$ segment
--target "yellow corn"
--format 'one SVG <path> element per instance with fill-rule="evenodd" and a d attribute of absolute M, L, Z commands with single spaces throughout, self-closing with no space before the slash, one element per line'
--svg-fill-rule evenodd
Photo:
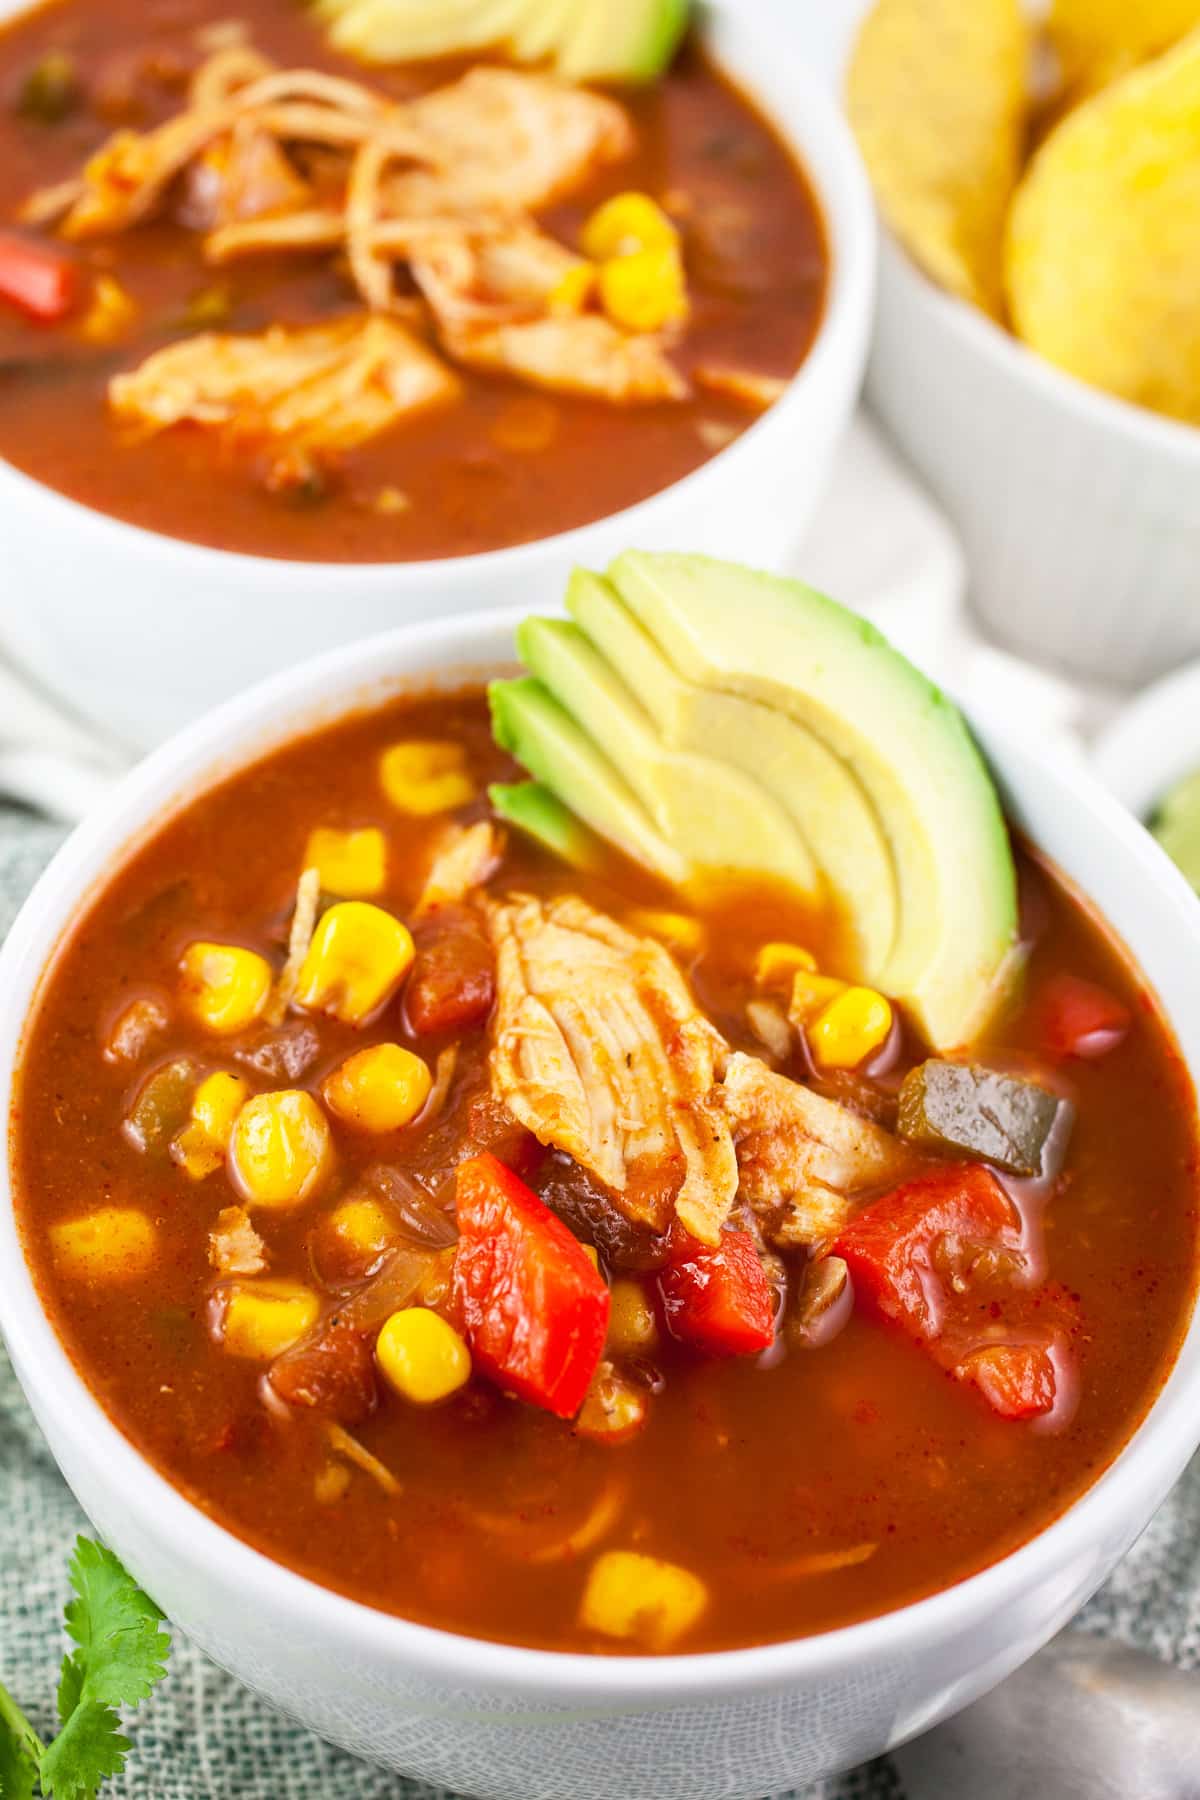
<path fill-rule="evenodd" d="M 379 1254 L 393 1242 L 396 1234 L 391 1216 L 382 1204 L 368 1197 L 362 1196 L 343 1201 L 322 1223 L 321 1229 L 334 1235 L 356 1254 L 367 1258 Z"/>
<path fill-rule="evenodd" d="M 308 1199 L 317 1190 L 332 1161 L 331 1129 L 314 1096 L 302 1090 L 283 1090 L 255 1096 L 242 1108 L 233 1127 L 228 1156 L 230 1170 L 241 1193 L 250 1204 L 283 1208 Z"/>
<path fill-rule="evenodd" d="M 892 1028 L 893 1016 L 889 1001 L 878 993 L 864 987 L 849 987 L 822 1008 L 806 1027 L 806 1034 L 813 1057 L 821 1065 L 834 1068 L 855 1068 L 886 1042 Z"/>
<path fill-rule="evenodd" d="M 326 1078 L 322 1090 L 328 1106 L 341 1121 L 355 1130 L 378 1133 L 396 1131 L 409 1123 L 421 1110 L 433 1085 L 428 1065 L 414 1053 L 394 1043 L 380 1043 L 353 1054 Z"/>
<path fill-rule="evenodd" d="M 228 1035 L 244 1030 L 259 1016 L 269 997 L 273 981 L 272 968 L 264 957 L 243 947 L 199 941 L 189 945 L 181 960 L 180 996 L 184 1007 L 196 1021 L 214 1033 Z"/>
<path fill-rule="evenodd" d="M 320 1309 L 318 1297 L 312 1290 L 300 1284 L 286 1280 L 266 1279 L 236 1284 L 226 1290 L 219 1322 L 220 1340 L 223 1348 L 232 1355 L 255 1360 L 271 1360 L 293 1345 L 316 1324 Z"/>
<path fill-rule="evenodd" d="M 818 965 L 812 953 L 799 944 L 775 941 L 762 945 L 756 956 L 754 970 L 755 984 L 761 988 L 786 988 L 793 980 L 797 972 L 816 973 Z"/>
<path fill-rule="evenodd" d="M 703 925 L 699 920 L 686 914 L 656 908 L 634 908 L 626 916 L 626 922 L 631 930 L 661 939 L 670 947 L 688 955 L 698 954 L 703 947 L 705 934 Z"/>
<path fill-rule="evenodd" d="M 581 1622 L 584 1628 L 615 1638 L 631 1640 L 658 1651 L 668 1649 L 698 1620 L 707 1605 L 708 1593 L 705 1584 L 689 1570 L 654 1557 L 627 1551 L 607 1551 L 597 1558 L 591 1569 L 582 1601 Z"/>
<path fill-rule="evenodd" d="M 114 343 L 127 334 L 137 321 L 138 307 L 126 289 L 112 276 L 101 274 L 96 277 L 89 306 L 80 323 L 80 334 L 91 343 L 104 344 Z"/>
<path fill-rule="evenodd" d="M 672 245 L 643 249 L 615 257 L 601 265 L 598 278 L 600 299 L 605 311 L 613 322 L 630 332 L 656 332 L 670 323 L 687 318 L 688 305 L 683 266 L 677 247 Z"/>
<path fill-rule="evenodd" d="M 193 1180 L 202 1180 L 222 1166 L 236 1118 L 249 1096 L 249 1086 L 243 1078 L 224 1071 L 217 1071 L 201 1082 L 192 1099 L 189 1121 L 176 1136 L 171 1145 L 171 1156 Z"/>
<path fill-rule="evenodd" d="M 77 1279 L 91 1281 L 118 1281 L 135 1278 L 148 1271 L 156 1258 L 157 1232 L 154 1223 L 137 1209 L 107 1205 L 85 1215 L 55 1224 L 49 1232 L 52 1251 L 56 1264 L 61 1271 Z"/>
<path fill-rule="evenodd" d="M 609 1349 L 618 1354 L 635 1354 L 652 1346 L 658 1337 L 655 1315 L 641 1283 L 629 1278 L 620 1278 L 613 1283 L 610 1296 L 610 1311 L 607 1344 Z"/>
<path fill-rule="evenodd" d="M 580 242 L 585 255 L 599 262 L 645 249 L 673 248 L 678 242 L 677 230 L 669 217 L 651 197 L 643 192 L 629 191 L 612 197 L 596 208 L 583 225 Z"/>
<path fill-rule="evenodd" d="M 401 811 L 417 816 L 428 816 L 464 805 L 475 797 L 476 787 L 467 770 L 463 746 L 450 741 L 414 740 L 393 745 L 382 753 L 379 768 L 381 785 L 388 800 Z"/>
<path fill-rule="evenodd" d="M 590 262 L 580 261 L 567 270 L 547 295 L 547 304 L 550 314 L 578 314 L 583 310 L 591 296 L 595 284 L 596 270 Z"/>
<path fill-rule="evenodd" d="M 323 891 L 348 898 L 368 897 L 382 892 L 386 877 L 386 844 L 383 832 L 375 827 L 346 831 L 328 828 L 315 828 L 309 836 L 303 862 L 305 868 L 317 868 Z"/>
<path fill-rule="evenodd" d="M 789 1010 L 789 1015 L 793 1024 L 798 1025 L 806 1024 L 816 1013 L 845 991 L 846 984 L 834 978 L 803 970 L 799 970 L 793 979 Z"/>
<path fill-rule="evenodd" d="M 627 1441 L 644 1425 L 648 1410 L 648 1400 L 645 1388 L 618 1374 L 610 1364 L 602 1362 L 585 1398 L 575 1421 L 574 1429 L 577 1435 L 611 1446 Z"/>
<path fill-rule="evenodd" d="M 430 1404 L 444 1399 L 463 1386 L 471 1374 L 471 1358 L 462 1336 L 438 1314 L 421 1307 L 411 1307 L 392 1314 L 382 1327 L 376 1343 L 376 1359 L 383 1375 L 398 1395 L 416 1404 Z"/>
<path fill-rule="evenodd" d="M 326 1013 L 350 1024 L 360 1024 L 388 1000 L 413 962 L 413 938 L 403 923 L 379 907 L 363 901 L 345 901 L 331 906 L 319 920 L 297 980 L 296 999 L 301 1006 Z"/>

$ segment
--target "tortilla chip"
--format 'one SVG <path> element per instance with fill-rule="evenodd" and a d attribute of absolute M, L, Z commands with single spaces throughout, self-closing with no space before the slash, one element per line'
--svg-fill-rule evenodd
<path fill-rule="evenodd" d="M 1030 34 L 1018 0 L 878 0 L 857 40 L 846 82 L 847 108 L 885 220 L 914 259 L 938 284 L 999 318 L 1003 311 L 1002 249 L 1005 214 L 1018 174 L 1027 120 Z"/>
<path fill-rule="evenodd" d="M 1169 48 L 1200 23 L 1200 0 L 1051 0 L 1047 29 L 1060 64 L 1063 87 L 1077 99 L 1100 90 L 1141 63 Z"/>
<path fill-rule="evenodd" d="M 1010 213 L 1005 272 L 1013 329 L 1036 352 L 1091 385 L 1175 418 L 1200 424 L 1200 35 L 1198 30 L 1166 55 L 1137 69 L 1072 112 L 1050 133 L 1027 170 Z"/>

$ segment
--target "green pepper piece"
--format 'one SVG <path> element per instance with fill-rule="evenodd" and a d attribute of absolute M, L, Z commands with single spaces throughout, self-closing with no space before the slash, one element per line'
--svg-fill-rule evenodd
<path fill-rule="evenodd" d="M 1061 1118 L 1063 1125 L 1055 1140 L 1056 1151 L 1062 1149 L 1074 1113 L 1070 1103 L 1034 1083 L 979 1066 L 931 1059 L 908 1072 L 899 1095 L 898 1134 L 919 1147 L 958 1153 L 987 1161 L 1012 1174 L 1030 1177 L 1051 1173 L 1046 1163 L 1046 1147 Z"/>
<path fill-rule="evenodd" d="M 194 1059 L 185 1054 L 174 1058 L 152 1072 L 141 1086 L 125 1119 L 123 1128 L 126 1139 L 139 1151 L 149 1154 L 168 1152 L 171 1138 L 187 1118 L 192 1094 L 200 1075 L 200 1067 Z"/>
<path fill-rule="evenodd" d="M 23 116 L 48 125 L 58 124 L 78 107 L 81 96 L 75 68 L 71 58 L 61 51 L 49 51 L 30 70 L 20 88 L 17 101 L 17 110 Z"/>

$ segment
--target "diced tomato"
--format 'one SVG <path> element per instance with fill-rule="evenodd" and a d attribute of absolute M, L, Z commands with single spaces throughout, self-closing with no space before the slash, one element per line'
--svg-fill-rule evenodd
<path fill-rule="evenodd" d="M 982 1166 L 952 1164 L 911 1181 L 869 1205 L 844 1228 L 832 1248 L 849 1266 L 858 1302 L 899 1324 L 922 1343 L 937 1337 L 942 1325 L 938 1301 L 938 1279 L 930 1258 L 939 1239 L 950 1236 L 974 1243 L 1012 1244 L 1020 1224 L 1016 1209 L 994 1176 Z"/>
<path fill-rule="evenodd" d="M 462 909 L 447 909 L 432 928 L 418 929 L 416 958 L 405 991 L 405 1009 L 412 1031 L 418 1035 L 433 1035 L 451 1032 L 484 1022 L 494 999 L 494 962 L 491 949 L 476 919 Z"/>
<path fill-rule="evenodd" d="M 956 1378 L 975 1385 L 995 1412 L 1005 1419 L 1023 1420 L 1042 1415 L 1052 1410 L 1056 1397 L 1056 1381 L 1053 1363 L 1046 1349 L 1032 1345 L 1000 1345 L 989 1346 L 973 1351 L 955 1367 Z"/>
<path fill-rule="evenodd" d="M 1098 1058 L 1114 1048 L 1126 1036 L 1131 1020 L 1130 1011 L 1123 1003 L 1101 986 L 1070 974 L 1057 974 L 1044 985 L 1036 1009 L 1044 1048 L 1052 1055 L 1062 1057 Z"/>
<path fill-rule="evenodd" d="M 584 1400 L 604 1348 L 610 1307 L 608 1287 L 576 1239 L 535 1194 L 496 1158 L 486 1152 L 458 1165 L 456 1201 L 460 1237 L 454 1276 L 455 1301 L 476 1366 L 509 1392 L 562 1418 L 573 1417 Z"/>
<path fill-rule="evenodd" d="M 774 1340 L 774 1295 L 751 1234 L 736 1229 L 723 1231 L 718 1246 L 709 1247 L 687 1237 L 681 1238 L 679 1249 L 658 1276 L 667 1327 L 677 1339 L 715 1356 L 754 1354 L 770 1346 Z"/>
<path fill-rule="evenodd" d="M 77 270 L 74 264 L 57 252 L 45 246 L 11 233 L 0 233 L 0 296 L 35 320 L 51 323 L 64 318 L 74 306 L 77 290 Z"/>

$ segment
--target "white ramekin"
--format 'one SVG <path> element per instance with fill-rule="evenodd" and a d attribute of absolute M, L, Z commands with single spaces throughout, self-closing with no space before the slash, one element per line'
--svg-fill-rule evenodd
<path fill-rule="evenodd" d="M 275 1704 L 338 1744 L 454 1791 L 518 1800 L 736 1800 L 801 1785 L 893 1746 L 959 1708 L 1011 1671 L 1065 1623 L 1131 1546 L 1200 1440 L 1200 1321 L 1195 1321 L 1160 1397 L 1129 1445 L 1083 1498 L 1032 1542 L 986 1571 L 925 1601 L 848 1629 L 759 1649 L 653 1660 L 546 1653 L 485 1643 L 410 1624 L 341 1598 L 280 1567 L 235 1539 L 155 1473 L 107 1418 L 75 1370 L 41 1307 L 20 1247 L 6 1171 L 0 1174 L 0 1321 L 18 1374 L 56 1459 L 91 1519 L 171 1617 L 207 1652 Z M 73 835 L 36 887 L 0 955 L 0 1121 L 9 1117 L 14 1069 L 43 968 L 98 881 L 172 807 L 202 784 L 308 726 L 404 685 L 456 669 L 488 670 L 512 659 L 515 614 L 426 622 L 338 650 L 274 678 L 199 721 L 136 768 Z M 988 725 L 979 730 L 1015 821 L 1088 892 L 1131 948 L 1164 1003 L 1193 1076 L 1200 1070 L 1200 909 L 1185 882 L 1145 833 L 1086 773 Z"/>
<path fill-rule="evenodd" d="M 1091 752 L 1093 768 L 1105 785 L 1140 819 L 1147 819 L 1174 784 L 1200 768 L 1200 660 L 1153 684 L 1116 715 L 1094 741 Z"/>
<path fill-rule="evenodd" d="M 889 431 L 940 500 L 961 536 L 971 574 L 973 604 L 990 632 L 1009 647 L 1084 675 L 1126 685 L 1151 679 L 1200 651 L 1200 430 L 1155 415 L 1088 387 L 1036 356 L 986 317 L 934 287 L 883 232 L 876 327 L 867 394 Z"/>
<path fill-rule="evenodd" d="M 832 263 L 826 310 L 812 350 L 783 398 L 728 449 L 661 493 L 604 520 L 528 545 L 449 560 L 391 564 L 306 564 L 212 550 L 142 530 L 72 502 L 0 461 L 0 642 L 21 667 L 82 716 L 132 747 L 147 747 L 251 681 L 316 652 L 407 621 L 494 605 L 545 607 L 558 601 L 572 565 L 601 566 L 626 547 L 703 550 L 774 567 L 798 541 L 817 501 L 862 380 L 872 308 L 875 233 L 870 198 L 852 139 L 837 107 L 770 21 L 764 0 L 722 0 L 702 13 L 702 31 L 717 60 L 762 104 L 810 173 L 826 219 Z M 23 10 L 24 0 L 0 0 L 0 18 Z"/>

